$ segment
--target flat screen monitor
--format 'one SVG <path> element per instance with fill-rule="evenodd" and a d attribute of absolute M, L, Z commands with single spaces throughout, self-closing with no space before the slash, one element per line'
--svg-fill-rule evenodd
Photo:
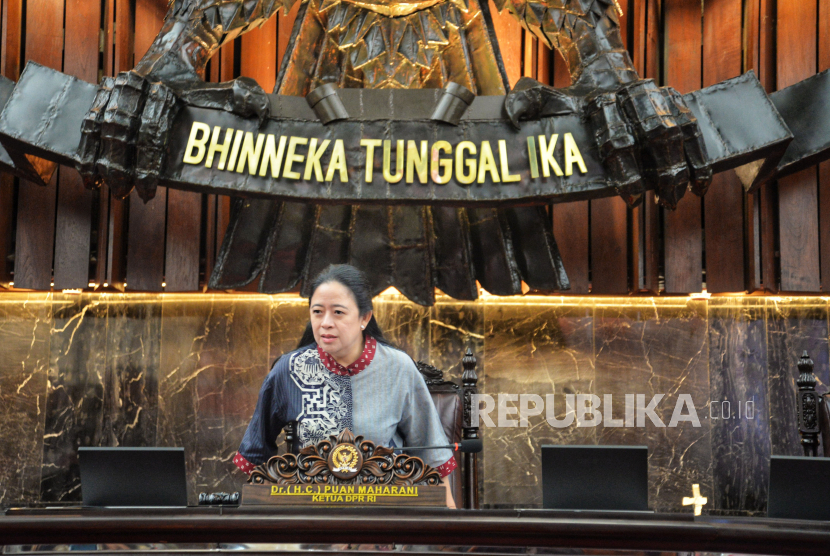
<path fill-rule="evenodd" d="M 786 518 L 806 520 L 830 520 L 830 468 L 830 458 L 783 456 L 772 456 L 770 463 L 770 481 L 768 511 L 768 518 Z"/>
<path fill-rule="evenodd" d="M 565 510 L 638 511 L 648 511 L 648 450 L 646 446 L 552 446 L 544 445 L 542 450 L 543 508 Z"/>
<path fill-rule="evenodd" d="M 101 507 L 183 507 L 187 506 L 187 495 L 184 448 L 82 447 L 78 451 L 83 505 Z"/>

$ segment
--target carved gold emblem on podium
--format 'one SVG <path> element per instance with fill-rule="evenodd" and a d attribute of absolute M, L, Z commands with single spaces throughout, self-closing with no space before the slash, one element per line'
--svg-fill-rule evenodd
<path fill-rule="evenodd" d="M 359 469 L 362 465 L 362 457 L 359 451 L 353 445 L 347 444 L 338 444 L 331 452 L 329 456 L 329 464 L 332 474 L 337 478 L 345 480 L 350 479 L 358 474 Z"/>

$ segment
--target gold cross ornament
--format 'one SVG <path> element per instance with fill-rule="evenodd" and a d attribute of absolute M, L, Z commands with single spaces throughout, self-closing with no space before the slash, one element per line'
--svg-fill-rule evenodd
<path fill-rule="evenodd" d="M 702 507 L 707 504 L 708 498 L 701 496 L 699 484 L 692 484 L 693 497 L 683 497 L 682 504 L 683 506 L 694 505 L 694 516 L 700 516 L 701 514 Z"/>

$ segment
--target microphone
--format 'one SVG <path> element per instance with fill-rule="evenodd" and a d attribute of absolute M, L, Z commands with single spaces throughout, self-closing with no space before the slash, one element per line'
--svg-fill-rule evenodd
<path fill-rule="evenodd" d="M 403 451 L 414 450 L 448 449 L 452 449 L 454 451 L 459 451 L 463 453 L 479 453 L 483 451 L 483 443 L 482 439 L 465 439 L 460 442 L 442 446 L 419 446 L 413 447 L 405 446 L 407 447 L 398 448 Z"/>

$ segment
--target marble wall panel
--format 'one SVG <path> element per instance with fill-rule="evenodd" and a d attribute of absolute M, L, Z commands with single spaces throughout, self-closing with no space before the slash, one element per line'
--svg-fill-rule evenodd
<path fill-rule="evenodd" d="M 305 327 L 309 320 L 308 300 L 294 295 L 278 295 L 272 297 L 270 303 L 270 351 L 269 360 L 272 364 L 281 355 L 296 349 L 304 331 Z"/>
<path fill-rule="evenodd" d="M 709 509 L 724 514 L 740 511 L 747 512 L 766 511 L 770 448 L 770 397 L 767 386 L 767 365 L 766 302 L 765 298 L 739 297 L 711 298 L 709 302 L 710 384 L 710 406 L 704 416 L 709 419 L 712 431 L 713 493 L 709 501 Z"/>
<path fill-rule="evenodd" d="M 161 296 L 157 294 L 139 295 L 107 294 L 103 297 L 107 306 L 106 370 L 104 388 L 104 409 L 103 444 L 107 446 L 156 446 L 158 408 L 158 373 L 160 361 L 161 335 Z"/>
<path fill-rule="evenodd" d="M 43 467 L 41 485 L 41 500 L 51 502 L 73 502 L 81 499 L 77 452 L 78 446 L 97 446 L 105 444 L 104 419 L 104 391 L 106 370 L 107 324 L 107 306 L 100 297 L 88 294 L 78 295 L 55 294 L 52 308 L 53 327 L 51 332 L 50 359 L 45 421 Z"/>
<path fill-rule="evenodd" d="M 527 398 L 526 407 L 532 408 L 553 402 L 554 415 L 562 420 L 565 413 L 564 395 L 572 393 L 594 393 L 595 371 L 593 351 L 592 309 L 579 303 L 561 300 L 552 302 L 512 302 L 484 303 L 486 379 L 482 391 L 494 398 L 493 428 L 481 424 L 484 441 L 483 502 L 489 507 L 521 506 L 526 507 L 541 507 L 541 446 L 547 444 L 596 444 L 597 429 L 572 426 L 557 429 L 547 421 L 547 412 L 526 418 L 526 426 L 515 416 L 507 416 L 500 422 L 498 415 L 499 397 L 503 398 L 505 407 L 519 408 L 523 396 L 536 395 L 536 399 Z M 506 395 L 519 397 L 515 401 L 507 399 Z"/>
<path fill-rule="evenodd" d="M 797 362 L 803 351 L 807 351 L 815 363 L 814 370 L 817 381 L 816 390 L 821 393 L 827 392 L 830 387 L 830 363 L 828 356 L 828 310 L 826 298 L 769 298 L 767 302 L 768 312 L 767 334 L 769 354 L 768 368 L 770 401 L 769 410 L 772 453 L 776 455 L 804 455 L 799 442 L 796 406 L 797 379 L 798 375 Z"/>
<path fill-rule="evenodd" d="M 51 294 L 5 294 L 0 297 L 0 343 L 3 353 L 0 359 L 0 507 L 34 504 L 39 500 L 46 400 L 47 377 L 50 357 Z"/>
<path fill-rule="evenodd" d="M 796 360 L 805 348 L 815 360 L 820 393 L 830 386 L 827 298 L 740 297 L 637 299 L 553 297 L 483 298 L 475 302 L 459 302 L 440 295 L 434 308 L 423 308 L 388 293 L 375 300 L 376 315 L 389 338 L 415 357 L 443 369 L 449 379 L 460 381 L 462 353 L 471 346 L 479 361 L 480 393 L 553 395 L 553 417 L 566 419 L 565 398 L 568 394 L 612 394 L 611 413 L 616 419 L 625 416 L 626 394 L 642 394 L 645 401 L 664 393 L 655 413 L 668 426 L 681 394 L 690 395 L 702 426 L 657 427 L 646 418 L 644 427 L 575 426 L 551 427 L 543 414 L 529 417 L 528 426 L 484 429 L 485 451 L 480 458 L 481 501 L 488 507 L 538 507 L 541 503 L 539 446 L 543 444 L 644 444 L 650 447 L 651 505 L 657 511 L 691 511 L 679 505 L 696 481 L 710 501 L 704 512 L 753 514 L 765 511 L 769 454 L 800 454 L 795 416 Z M 200 491 L 238 490 L 244 480 L 231 461 L 254 408 L 260 386 L 277 354 L 294 349 L 307 319 L 307 301 L 296 296 L 228 295 L 14 294 L 0 296 L 0 338 L 5 342 L 0 367 L 0 505 L 78 501 L 76 450 L 81 445 L 136 445 L 185 446 L 192 502 Z M 731 419 L 710 419 L 709 400 L 730 402 Z M 746 413 L 746 401 L 754 401 L 753 420 Z"/>
<path fill-rule="evenodd" d="M 599 300 L 594 309 L 594 336 L 596 359 L 596 388 L 597 394 L 613 394 L 612 417 L 619 420 L 625 416 L 627 404 L 635 411 L 635 426 L 608 426 L 607 422 L 599 428 L 599 445 L 647 445 L 649 450 L 649 505 L 655 511 L 682 511 L 681 501 L 683 496 L 690 496 L 692 484 L 699 483 L 704 494 L 712 491 L 711 440 L 708 421 L 701 419 L 709 394 L 706 301 L 685 298 L 637 299 L 603 302 Z M 657 418 L 653 419 L 642 412 L 642 417 L 637 417 L 637 407 L 644 408 L 653 402 Z M 697 422 L 679 421 L 671 426 L 675 412 L 679 415 L 694 416 Z M 694 411 L 683 398 L 694 403 Z"/>
<path fill-rule="evenodd" d="M 482 303 L 470 302 L 459 302 L 445 296 L 439 296 L 431 310 L 429 321 L 430 342 L 428 363 L 443 371 L 445 380 L 451 380 L 461 385 L 462 359 L 468 348 L 472 351 L 478 362 L 476 370 L 479 377 L 478 389 L 483 390 L 484 368 L 484 309 Z"/>
<path fill-rule="evenodd" d="M 401 295 L 392 295 L 386 294 L 377 298 L 373 301 L 374 315 L 385 337 L 398 347 L 406 352 L 416 361 L 428 362 L 430 355 L 430 328 L 429 323 L 431 308 L 418 305 L 411 302 Z"/>
<path fill-rule="evenodd" d="M 162 303 L 162 329 L 157 444 L 161 446 L 176 446 L 185 448 L 190 503 L 194 503 L 199 492 L 238 491 L 245 479 L 232 461 L 254 409 L 261 384 L 269 369 L 269 345 L 270 303 L 267 296 L 242 296 L 222 295 L 208 296 L 164 295 Z"/>
<path fill-rule="evenodd" d="M 430 346 L 428 363 L 443 371 L 445 380 L 452 381 L 460 385 L 463 371 L 462 360 L 468 348 L 472 351 L 477 363 L 475 371 L 478 378 L 477 391 L 483 392 L 485 375 L 484 344 L 484 310 L 481 302 L 460 302 L 444 295 L 437 297 L 435 305 L 431 309 L 429 322 Z M 476 457 L 476 468 L 480 493 L 484 491 L 483 484 L 484 473 L 483 473 L 485 453 L 479 453 Z M 463 466 L 464 455 L 456 454 L 457 461 Z"/>

